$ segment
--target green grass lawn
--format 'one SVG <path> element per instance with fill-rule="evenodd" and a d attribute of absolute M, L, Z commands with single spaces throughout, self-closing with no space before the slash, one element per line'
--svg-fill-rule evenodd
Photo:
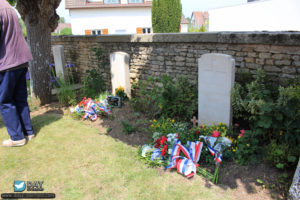
<path fill-rule="evenodd" d="M 116 140 L 106 135 L 99 135 L 97 129 L 91 128 L 85 125 L 81 121 L 76 121 L 67 116 L 53 114 L 43 114 L 33 117 L 32 121 L 37 137 L 26 145 L 22 147 L 8 148 L 0 147 L 0 193 L 4 193 L 13 192 L 13 180 L 36 181 L 43 181 L 44 192 L 51 192 L 56 193 L 57 199 L 173 199 L 231 199 L 230 189 L 227 191 L 215 186 L 207 187 L 204 179 L 197 175 L 193 179 L 189 180 L 176 173 L 176 170 L 170 172 L 164 173 L 161 169 L 149 168 L 136 157 L 138 149 Z M 2 121 L 0 124 L 0 141 L 8 138 L 7 133 Z"/>

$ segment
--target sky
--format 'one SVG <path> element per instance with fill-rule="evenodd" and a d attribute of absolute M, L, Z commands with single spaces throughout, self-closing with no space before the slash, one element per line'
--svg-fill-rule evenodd
<path fill-rule="evenodd" d="M 206 10 L 217 8 L 229 6 L 242 4 L 247 2 L 247 0 L 181 0 L 182 6 L 182 11 L 185 17 L 191 17 L 192 12 L 195 11 L 208 11 Z M 66 22 L 70 22 L 70 20 L 69 11 L 65 9 L 65 0 L 62 0 L 60 5 L 58 9 L 57 10 L 58 15 L 65 18 Z"/>

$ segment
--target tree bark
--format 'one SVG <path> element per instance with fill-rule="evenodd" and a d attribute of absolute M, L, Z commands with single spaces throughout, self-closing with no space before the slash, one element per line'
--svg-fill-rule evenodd
<path fill-rule="evenodd" d="M 58 24 L 59 17 L 56 13 L 56 9 L 59 5 L 61 0 L 17 0 L 17 8 L 23 19 L 25 23 L 27 31 L 27 41 L 33 57 L 33 61 L 29 62 L 30 72 L 30 76 L 33 84 L 32 88 L 34 88 L 32 92 L 34 96 L 40 100 L 41 105 L 43 105 L 51 102 L 50 74 L 49 63 L 50 65 L 51 45 L 51 32 L 54 31 Z"/>

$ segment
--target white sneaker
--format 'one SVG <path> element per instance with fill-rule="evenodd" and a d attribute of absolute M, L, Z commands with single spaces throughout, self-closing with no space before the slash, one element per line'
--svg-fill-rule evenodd
<path fill-rule="evenodd" d="M 34 133 L 33 135 L 25 136 L 25 138 L 28 142 L 29 141 L 35 138 L 35 137 Z"/>
<path fill-rule="evenodd" d="M 2 143 L 2 146 L 7 147 L 11 147 L 22 146 L 26 144 L 26 140 L 25 139 L 14 141 L 10 139 L 6 140 L 5 139 Z"/>

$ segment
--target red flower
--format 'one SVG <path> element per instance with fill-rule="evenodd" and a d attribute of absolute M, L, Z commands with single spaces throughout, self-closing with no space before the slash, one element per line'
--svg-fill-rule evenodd
<path fill-rule="evenodd" d="M 160 143 L 160 139 L 159 138 L 155 140 L 155 143 L 158 144 Z"/>
<path fill-rule="evenodd" d="M 235 127 L 239 127 L 239 124 L 237 123 L 234 124 Z"/>
<path fill-rule="evenodd" d="M 161 155 L 164 156 L 166 155 L 167 147 L 167 145 L 164 145 L 162 151 L 161 150 Z"/>
<path fill-rule="evenodd" d="M 197 134 L 200 134 L 200 131 L 198 130 L 194 132 Z"/>
<path fill-rule="evenodd" d="M 161 145 L 163 145 L 167 140 L 168 139 L 164 136 L 162 136 L 160 142 Z"/>
<path fill-rule="evenodd" d="M 245 130 L 243 129 L 241 130 L 240 131 L 240 135 L 239 133 L 240 138 L 243 137 L 244 133 L 245 135 Z"/>
<path fill-rule="evenodd" d="M 213 135 L 212 133 L 211 137 L 219 137 L 220 136 L 220 132 L 218 131 L 213 131 Z"/>
<path fill-rule="evenodd" d="M 176 135 L 177 140 L 179 137 L 177 132 Z"/>
<path fill-rule="evenodd" d="M 154 147 L 157 148 L 161 147 L 160 146 L 157 142 Z"/>

